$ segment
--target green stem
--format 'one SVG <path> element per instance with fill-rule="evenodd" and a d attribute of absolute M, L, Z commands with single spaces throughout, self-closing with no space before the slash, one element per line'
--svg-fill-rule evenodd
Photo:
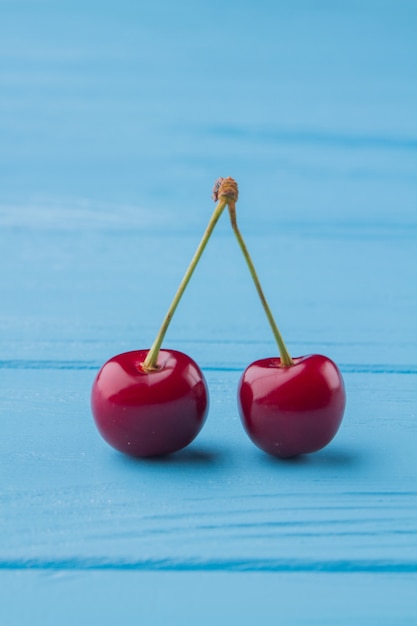
<path fill-rule="evenodd" d="M 283 339 L 274 319 L 264 294 L 258 277 L 253 263 L 243 238 L 237 225 L 235 201 L 228 199 L 228 205 L 232 228 L 236 237 L 248 267 L 260 299 L 268 320 L 279 350 L 282 366 L 292 366 L 294 363 L 287 349 Z"/>
<path fill-rule="evenodd" d="M 146 370 L 153 370 L 157 369 L 157 360 L 162 343 L 176 309 L 205 248 L 212 233 L 227 203 L 227 198 L 221 198 L 216 207 L 209 222 L 198 247 L 190 263 L 167 312 L 159 331 L 150 350 L 149 351 L 142 366 Z"/>

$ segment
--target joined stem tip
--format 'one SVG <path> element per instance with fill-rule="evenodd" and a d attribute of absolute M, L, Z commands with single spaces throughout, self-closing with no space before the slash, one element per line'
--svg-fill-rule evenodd
<path fill-rule="evenodd" d="M 236 181 L 231 177 L 225 178 L 221 177 L 216 180 L 213 188 L 212 199 L 216 202 L 222 197 L 236 202 L 238 198 L 238 186 Z"/>

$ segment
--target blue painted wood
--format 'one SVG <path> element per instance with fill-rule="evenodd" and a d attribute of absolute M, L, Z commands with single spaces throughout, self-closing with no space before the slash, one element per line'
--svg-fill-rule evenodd
<path fill-rule="evenodd" d="M 417 618 L 414 592 L 417 577 L 416 402 L 417 155 L 415 5 L 412 1 L 355 3 L 261 2 L 160 3 L 57 3 L 1 2 L 0 199 L 0 410 L 2 429 L 0 444 L 0 623 L 25 625 L 34 622 L 72 624 L 81 616 L 109 625 L 121 614 L 126 623 L 208 623 L 277 623 L 278 617 L 288 624 L 413 624 Z M 275 461 L 254 448 L 239 425 L 235 395 L 240 374 L 248 362 L 277 352 L 226 217 L 220 222 L 166 337 L 166 345 L 189 353 L 205 369 L 212 403 L 206 426 L 191 447 L 162 461 L 134 461 L 112 451 L 97 435 L 89 411 L 89 390 L 98 367 L 116 352 L 149 346 L 211 213 L 210 188 L 217 176 L 232 174 L 240 182 L 239 219 L 271 305 L 292 353 L 322 352 L 339 362 L 348 388 L 346 419 L 335 440 L 320 453 L 288 462 Z"/>
<path fill-rule="evenodd" d="M 254 616 L 261 615 L 268 626 L 283 620 L 291 626 L 331 626 L 336 621 L 343 626 L 355 623 L 389 626 L 394 623 L 413 625 L 415 621 L 415 581 L 402 574 L 397 575 L 395 586 L 390 575 L 306 573 L 283 574 L 249 573 L 202 572 L 198 574 L 186 572 L 121 572 L 43 573 L 18 571 L 10 574 L 0 588 L 0 598 L 19 597 L 24 587 L 27 603 L 16 606 L 8 623 L 12 626 L 28 623 L 41 623 L 50 626 L 58 622 L 73 623 L 82 617 L 85 622 L 100 622 L 106 626 L 122 621 L 129 626 L 142 622 L 153 624 L 175 623 L 184 624 L 200 623 L 206 626 L 216 623 L 238 623 L 249 626 L 254 623 Z"/>

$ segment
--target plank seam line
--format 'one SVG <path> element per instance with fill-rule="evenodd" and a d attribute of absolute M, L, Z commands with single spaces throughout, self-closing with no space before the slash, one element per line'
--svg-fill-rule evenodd
<path fill-rule="evenodd" d="M 59 360 L 23 360 L 0 360 L 0 369 L 25 370 L 72 370 L 77 371 L 90 370 L 94 371 L 100 369 L 102 363 L 97 361 Z M 395 374 L 399 374 L 412 375 L 417 374 L 417 367 L 405 365 L 363 364 L 339 364 L 341 371 L 345 373 Z M 208 372 L 241 372 L 245 369 L 246 365 L 240 366 L 202 366 L 202 370 Z"/>
<path fill-rule="evenodd" d="M 417 561 L 361 560 L 342 560 L 326 561 L 304 560 L 259 559 L 235 560 L 177 560 L 173 559 L 121 560 L 109 560 L 97 558 L 85 559 L 50 559 L 6 560 L 0 561 L 0 570 L 42 570 L 95 571 L 206 571 L 253 572 L 285 572 L 289 573 L 306 572 L 345 573 L 417 573 Z"/>

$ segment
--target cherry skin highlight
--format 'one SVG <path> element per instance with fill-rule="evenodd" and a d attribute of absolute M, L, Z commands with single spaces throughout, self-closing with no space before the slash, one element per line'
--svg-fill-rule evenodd
<path fill-rule="evenodd" d="M 238 404 L 242 424 L 253 443 L 269 454 L 282 458 L 287 458 L 319 450 L 327 445 L 333 438 L 338 430 L 342 420 L 346 402 L 345 388 L 341 374 L 335 363 L 325 356 L 316 355 L 293 358 L 293 364 L 288 366 L 281 365 L 281 358 L 268 358 L 256 361 L 246 368 L 239 383 L 238 394 Z"/>
<path fill-rule="evenodd" d="M 159 350 L 156 369 L 148 371 L 142 367 L 149 350 L 138 350 L 116 355 L 104 364 L 97 375 L 92 388 L 91 401 L 92 411 L 97 428 L 107 443 L 119 451 L 134 457 L 152 457 L 165 455 L 178 451 L 186 446 L 197 436 L 205 421 L 208 410 L 208 393 L 206 381 L 199 367 L 189 356 L 175 350 Z"/>

